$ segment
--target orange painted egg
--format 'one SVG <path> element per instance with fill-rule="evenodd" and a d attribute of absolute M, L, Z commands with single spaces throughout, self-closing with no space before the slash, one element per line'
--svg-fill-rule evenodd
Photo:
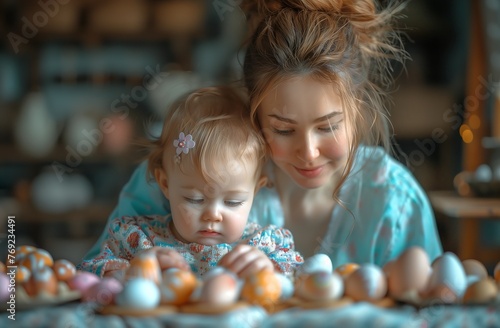
<path fill-rule="evenodd" d="M 71 278 L 76 274 L 76 268 L 74 264 L 69 261 L 65 259 L 59 259 L 61 260 L 56 260 L 54 263 L 53 269 L 55 273 L 58 280 L 62 281 L 66 281 Z"/>
<path fill-rule="evenodd" d="M 137 256 L 130 261 L 130 266 L 126 273 L 126 280 L 133 278 L 142 278 L 150 280 L 157 284 L 161 283 L 161 271 L 159 263 L 156 257 L 156 254 L 152 253 L 145 252 Z"/>
<path fill-rule="evenodd" d="M 347 263 L 345 264 L 340 266 L 335 269 L 335 273 L 336 272 L 344 279 L 346 279 L 348 276 L 359 268 L 359 265 L 355 263 Z"/>
<path fill-rule="evenodd" d="M 37 248 L 33 246 L 23 245 L 22 246 L 18 246 L 16 249 L 16 263 L 20 263 L 27 255 L 37 250 Z"/>
<path fill-rule="evenodd" d="M 52 269 L 52 268 L 46 266 L 39 269 L 33 271 L 30 278 L 24 285 L 26 292 L 31 296 L 36 296 L 43 293 L 52 295 L 56 295 L 58 292 L 58 288 L 57 279 Z"/>
<path fill-rule="evenodd" d="M 18 283 L 22 284 L 26 282 L 30 279 L 31 275 L 31 271 L 29 269 L 22 265 L 21 265 L 17 267 L 16 274 L 16 283 Z"/>
<path fill-rule="evenodd" d="M 273 271 L 267 270 L 262 270 L 246 278 L 244 282 L 241 294 L 242 298 L 250 303 L 264 306 L 268 306 L 275 303 L 280 298 L 281 292 L 281 284 L 279 279 Z"/>
<path fill-rule="evenodd" d="M 164 271 L 162 275 L 162 281 L 160 285 L 161 302 L 162 304 L 179 305 L 186 304 L 189 300 L 191 295 L 198 284 L 196 276 L 190 271 L 184 270 L 180 270 L 176 268 L 172 268 Z"/>
<path fill-rule="evenodd" d="M 41 249 L 37 249 L 36 251 L 29 253 L 26 257 L 21 260 L 20 265 L 23 265 L 32 271 L 35 270 L 40 269 L 45 266 L 51 267 L 54 263 L 53 259 L 49 252 L 45 250 Z"/>

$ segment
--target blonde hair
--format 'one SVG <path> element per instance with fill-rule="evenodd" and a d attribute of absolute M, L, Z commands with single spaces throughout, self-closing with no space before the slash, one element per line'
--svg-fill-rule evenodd
<path fill-rule="evenodd" d="M 257 113 L 260 104 L 267 93 L 280 83 L 296 76 L 308 76 L 332 85 L 342 100 L 346 122 L 353 132 L 352 141 L 346 167 L 335 194 L 347 177 L 353 165 L 354 155 L 360 144 L 371 145 L 381 145 L 391 151 L 391 133 L 386 104 L 389 90 L 392 81 L 390 60 L 394 59 L 403 62 L 407 55 L 402 49 L 401 40 L 392 27 L 392 20 L 405 6 L 394 2 L 387 9 L 379 10 L 373 0 L 293 0 L 273 1 L 253 0 L 245 6 L 250 26 L 255 29 L 248 45 L 244 63 L 244 75 L 250 98 L 250 114 L 253 124 L 259 128 Z"/>
<path fill-rule="evenodd" d="M 236 174 L 242 164 L 257 162 L 256 179 L 260 176 L 266 157 L 266 149 L 265 142 L 259 131 L 252 126 L 248 113 L 248 104 L 241 95 L 232 87 L 205 87 L 182 97 L 172 105 L 166 116 L 160 138 L 149 143 L 148 168 L 149 178 L 153 177 L 156 169 L 165 169 L 174 165 L 179 165 L 182 171 L 185 163 L 191 163 L 202 175 L 206 182 L 213 182 L 218 183 L 232 172 Z M 179 163 L 175 162 L 176 148 L 172 143 L 178 138 L 181 131 L 186 135 L 191 134 L 196 144 L 187 154 L 181 153 Z"/>

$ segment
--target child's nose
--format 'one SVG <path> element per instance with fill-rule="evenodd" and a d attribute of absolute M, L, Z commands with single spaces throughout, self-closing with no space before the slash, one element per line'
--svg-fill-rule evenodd
<path fill-rule="evenodd" d="M 222 215 L 217 205 L 214 204 L 206 207 L 204 213 L 203 211 L 202 219 L 206 221 L 211 221 L 218 222 L 222 221 Z"/>

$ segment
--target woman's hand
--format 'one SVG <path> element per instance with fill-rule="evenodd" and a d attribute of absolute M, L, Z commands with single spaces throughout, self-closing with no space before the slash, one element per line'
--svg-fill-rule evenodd
<path fill-rule="evenodd" d="M 171 268 L 177 268 L 182 270 L 186 270 L 191 271 L 189 264 L 185 260 L 180 253 L 173 249 L 156 246 L 152 248 L 144 251 L 144 252 L 153 253 L 156 257 L 162 271 Z"/>
<path fill-rule="evenodd" d="M 265 253 L 258 249 L 249 245 L 237 245 L 232 251 L 227 254 L 219 261 L 219 265 L 237 274 L 241 279 L 262 270 L 275 270 L 272 262 Z"/>

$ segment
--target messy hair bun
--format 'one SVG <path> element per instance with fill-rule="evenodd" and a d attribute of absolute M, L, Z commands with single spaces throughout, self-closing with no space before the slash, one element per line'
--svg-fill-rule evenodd
<path fill-rule="evenodd" d="M 388 0 L 389 5 L 382 9 L 375 0 L 252 0 L 242 8 L 246 11 L 252 36 L 247 46 L 244 64 L 244 78 L 250 96 L 251 114 L 255 124 L 258 125 L 257 110 L 265 95 L 278 84 L 297 75 L 308 76 L 331 84 L 342 100 L 346 122 L 352 129 L 351 152 L 348 162 L 348 171 L 351 166 L 355 151 L 360 144 L 384 146 L 387 150 L 391 150 L 391 134 L 387 108 L 387 99 L 393 79 L 391 64 L 395 61 L 403 62 L 406 57 L 399 35 L 393 27 L 393 21 L 405 6 L 400 0 Z"/>

